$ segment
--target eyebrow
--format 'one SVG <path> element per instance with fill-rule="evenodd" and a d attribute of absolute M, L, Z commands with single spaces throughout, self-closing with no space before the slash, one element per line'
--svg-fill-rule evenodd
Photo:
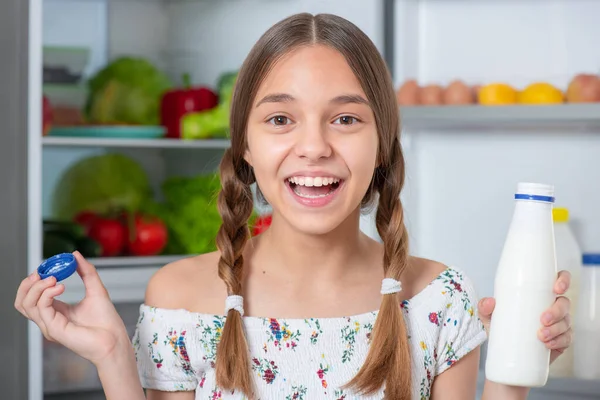
<path fill-rule="evenodd" d="M 347 94 L 343 95 L 337 96 L 330 100 L 330 103 L 341 104 L 348 104 L 352 103 L 357 104 L 362 104 L 370 106 L 369 102 L 362 96 L 357 94 Z M 285 93 L 273 93 L 275 94 L 270 94 L 264 97 L 257 103 L 256 107 L 258 107 L 264 103 L 287 103 L 292 102 L 296 100 L 293 96 Z"/>

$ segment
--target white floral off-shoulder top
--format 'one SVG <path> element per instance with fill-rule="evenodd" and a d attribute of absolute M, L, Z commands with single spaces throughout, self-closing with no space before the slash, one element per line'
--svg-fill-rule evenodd
<path fill-rule="evenodd" d="M 362 397 L 340 388 L 358 372 L 367 354 L 372 330 L 377 317 L 377 311 L 349 317 L 297 319 L 243 317 L 250 351 L 251 369 L 255 380 L 256 400 L 301 400 L 330 399 L 334 400 L 383 399 L 384 388 L 371 397 Z M 142 304 L 133 342 L 141 381 L 144 388 L 165 391 L 195 391 L 195 400 L 242 400 L 247 398 L 240 393 L 223 390 L 216 386 L 214 366 L 217 346 L 225 320 L 224 316 L 195 313 L 184 310 L 159 309 Z M 459 269 L 447 268 L 421 292 L 401 304 L 407 326 L 412 360 L 412 383 L 413 399 L 429 399 L 434 377 L 442 373 L 462 357 L 485 341 L 487 337 L 482 324 L 477 315 L 477 297 L 471 282 Z"/>

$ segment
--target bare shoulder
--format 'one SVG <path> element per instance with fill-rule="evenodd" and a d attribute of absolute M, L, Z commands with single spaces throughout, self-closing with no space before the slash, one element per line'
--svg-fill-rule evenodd
<path fill-rule="evenodd" d="M 407 298 L 411 298 L 423 290 L 433 281 L 443 273 L 448 267 L 444 264 L 436 261 L 423 258 L 414 257 L 410 257 L 409 266 L 402 276 L 403 290 Z"/>
<path fill-rule="evenodd" d="M 223 303 L 227 290 L 218 275 L 219 252 L 213 252 L 175 261 L 161 268 L 152 276 L 146 290 L 145 304 L 153 307 L 169 309 L 185 309 L 192 312 L 213 313 L 217 312 L 222 313 Z"/>

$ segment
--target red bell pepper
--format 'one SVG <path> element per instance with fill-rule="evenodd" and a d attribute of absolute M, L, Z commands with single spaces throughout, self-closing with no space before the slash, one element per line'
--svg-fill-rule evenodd
<path fill-rule="evenodd" d="M 161 124 L 167 128 L 167 137 L 172 138 L 181 138 L 181 119 L 185 114 L 215 108 L 218 104 L 218 95 L 211 90 L 205 87 L 192 87 L 191 84 L 189 74 L 184 74 L 183 80 L 184 84 L 183 88 L 170 91 L 163 96 L 161 103 Z"/>

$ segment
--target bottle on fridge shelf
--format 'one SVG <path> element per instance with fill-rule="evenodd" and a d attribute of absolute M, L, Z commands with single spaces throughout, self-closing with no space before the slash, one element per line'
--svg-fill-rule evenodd
<path fill-rule="evenodd" d="M 514 211 L 495 276 L 494 296 L 496 300 L 496 305 L 491 322 L 485 371 L 487 380 L 514 386 L 538 387 L 546 384 L 549 372 L 550 351 L 538 337 L 538 331 L 541 326 L 540 319 L 544 311 L 552 305 L 556 297 L 553 289 L 557 274 L 552 209 L 554 201 L 554 189 L 552 185 L 529 183 L 519 183 L 516 190 Z"/>
<path fill-rule="evenodd" d="M 600 379 L 600 253 L 598 254 L 584 254 L 582 258 L 583 266 L 581 273 L 581 289 L 578 306 L 575 311 L 574 322 L 574 338 L 573 342 L 574 352 L 574 376 L 581 379 Z"/>
<path fill-rule="evenodd" d="M 571 275 L 571 284 L 566 296 L 571 300 L 571 312 L 573 315 L 577 308 L 579 296 L 580 286 L 581 264 L 582 256 L 579 244 L 577 242 L 569 224 L 569 210 L 566 208 L 557 208 L 553 208 L 553 214 L 557 269 L 558 271 L 565 270 L 569 271 Z M 550 377 L 569 377 L 573 376 L 573 344 L 550 366 Z"/>

